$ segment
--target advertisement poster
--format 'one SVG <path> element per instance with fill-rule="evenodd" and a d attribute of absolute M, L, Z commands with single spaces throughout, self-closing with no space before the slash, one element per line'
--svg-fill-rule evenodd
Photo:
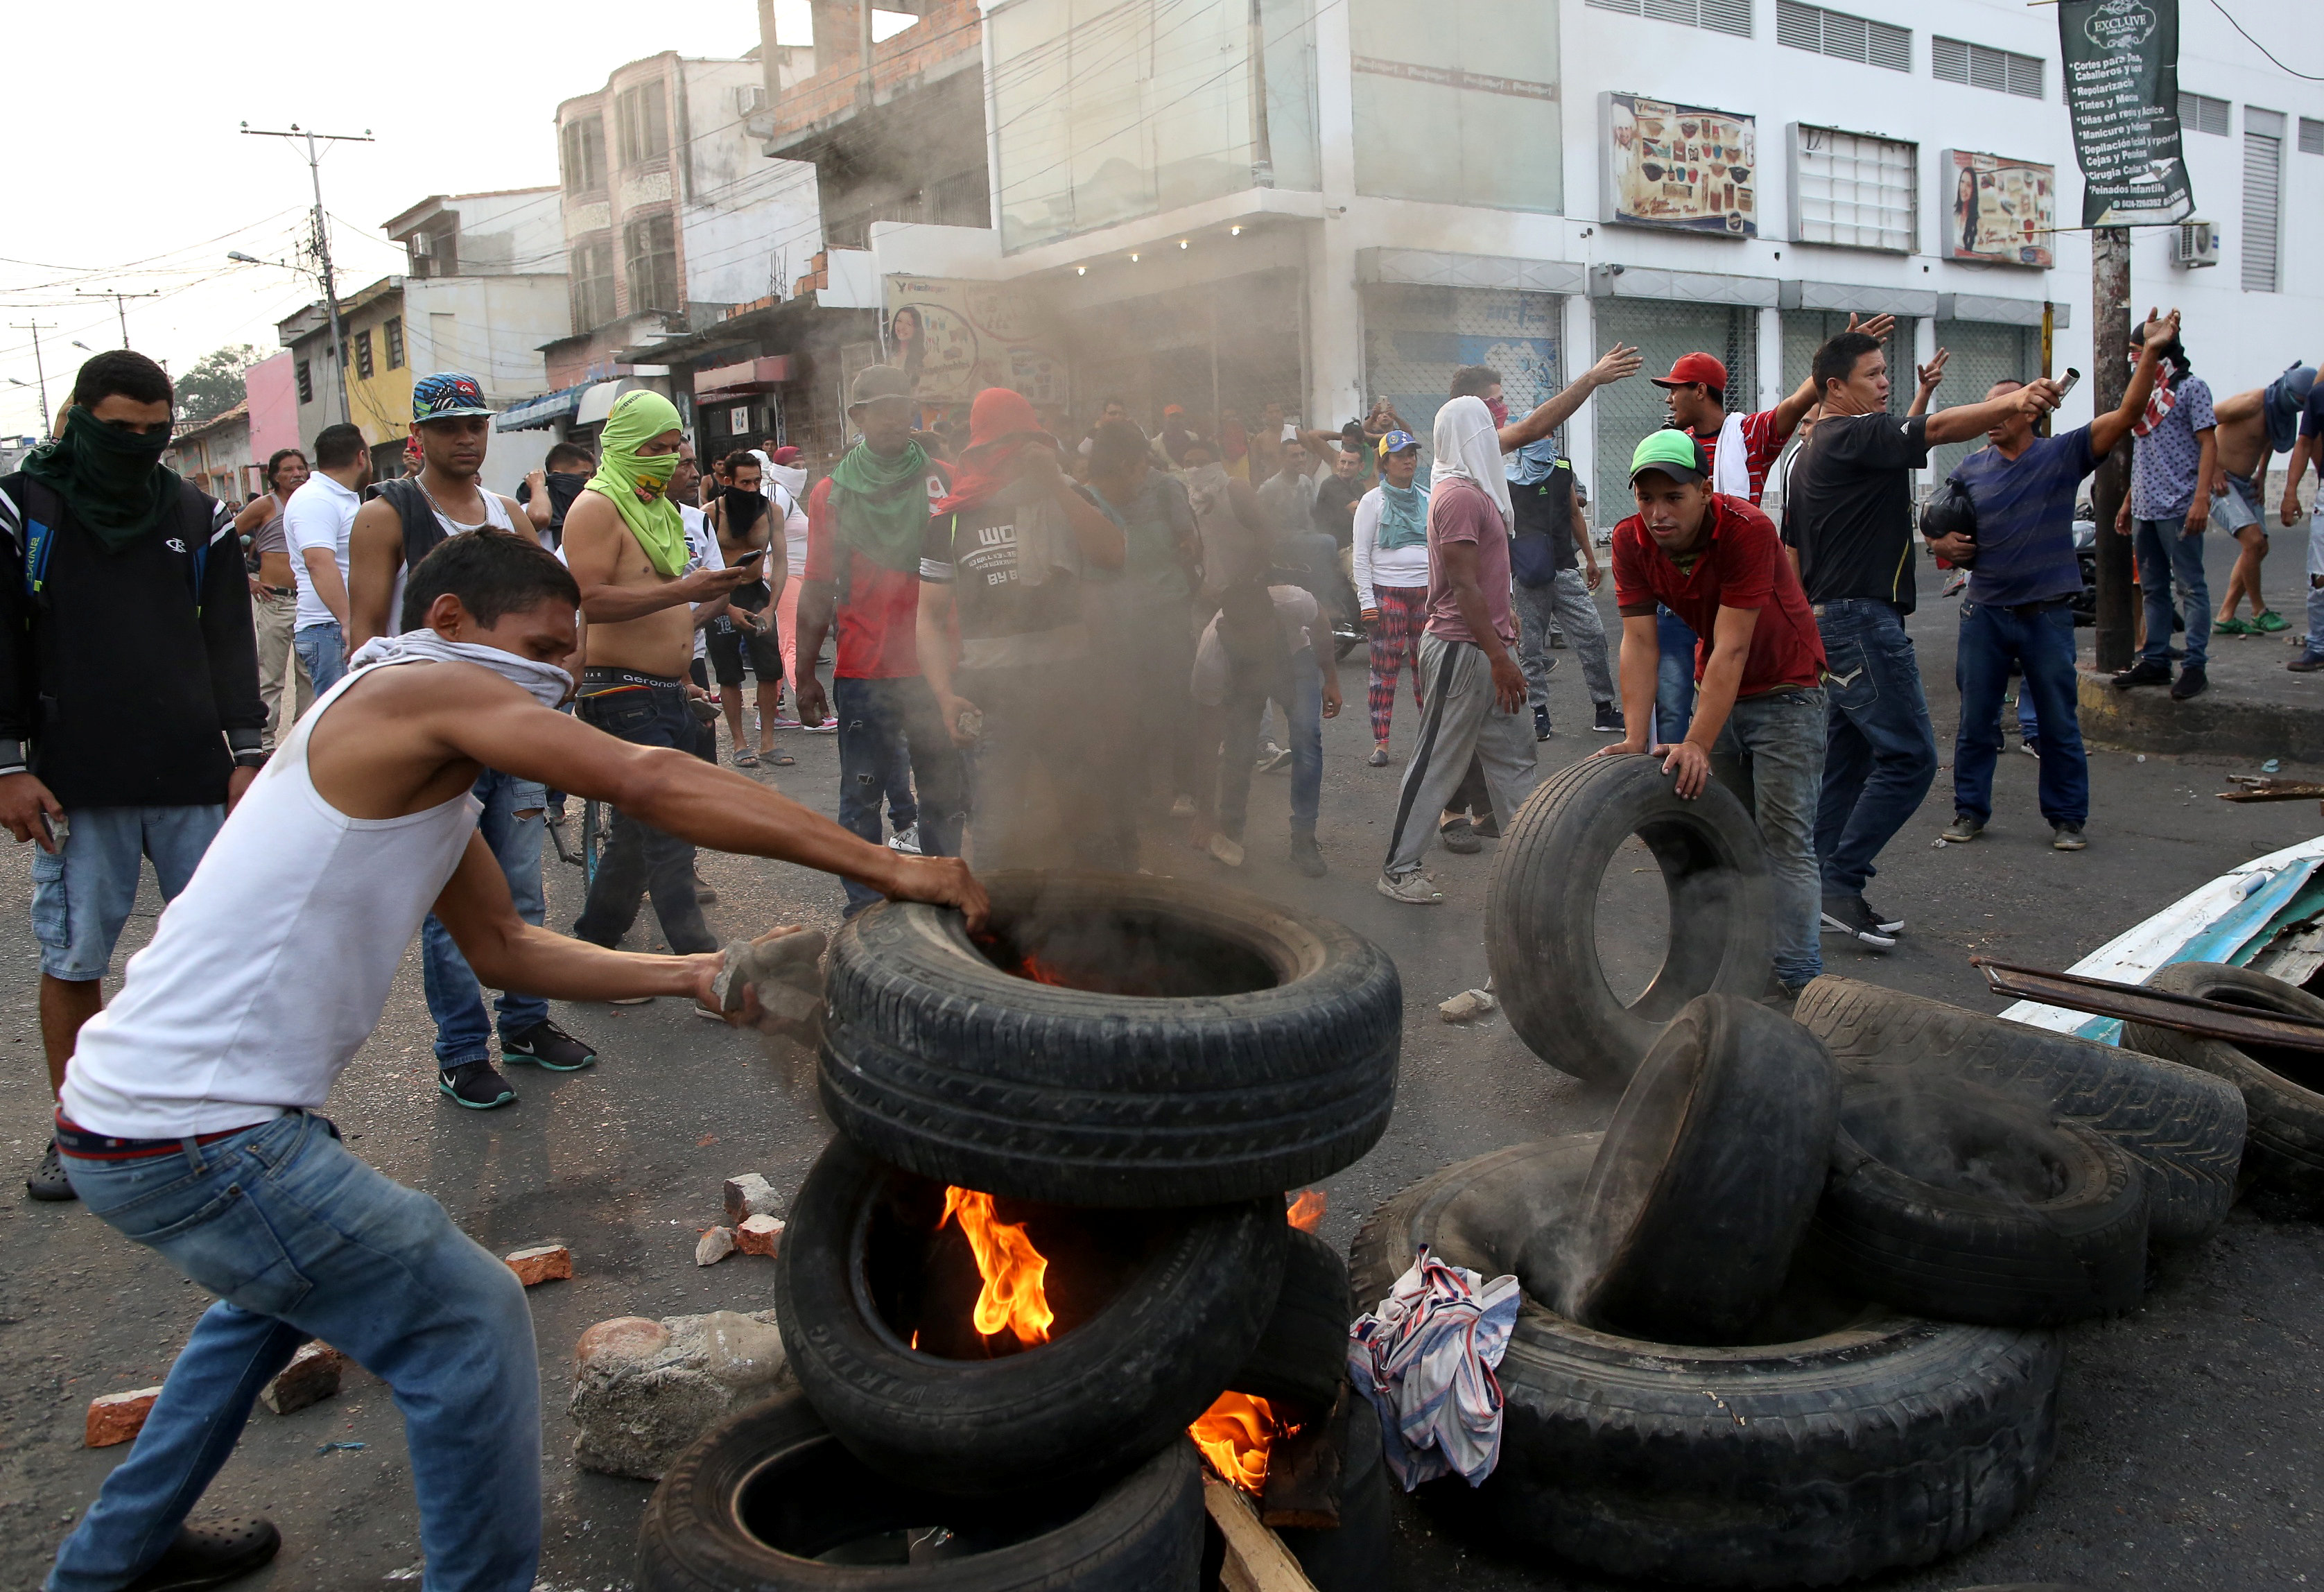
<path fill-rule="evenodd" d="M 2114 227 L 2175 222 L 2192 213 L 2193 204 L 2177 112 L 2178 0 L 2061 0 L 2059 20 L 2066 99 L 2079 165 L 2086 182 L 2082 225 Z"/>
<path fill-rule="evenodd" d="M 1950 178 L 1950 204 L 1943 254 L 1949 259 L 2006 264 L 2045 269 L 2052 267 L 2056 179 L 2053 166 L 1975 152 L 1946 151 L 1941 158 Z"/>
<path fill-rule="evenodd" d="M 1624 94 L 1604 95 L 1608 221 L 1719 234 L 1745 238 L 1757 236 L 1756 118 Z"/>
<path fill-rule="evenodd" d="M 985 387 L 1013 387 L 1044 410 L 1066 407 L 1069 393 L 1063 338 L 1038 310 L 1032 296 L 1009 284 L 890 275 L 885 281 L 884 358 L 911 375 L 923 407 L 942 409 L 968 403 Z"/>

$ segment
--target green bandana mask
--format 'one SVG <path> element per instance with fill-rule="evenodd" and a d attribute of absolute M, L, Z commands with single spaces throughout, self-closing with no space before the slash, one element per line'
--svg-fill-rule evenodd
<path fill-rule="evenodd" d="M 636 449 L 654 438 L 681 427 L 680 416 L 668 399 L 641 389 L 622 395 L 613 407 L 600 437 L 601 464 L 586 486 L 611 500 L 656 571 L 667 578 L 677 578 L 686 569 L 688 555 L 679 508 L 664 495 L 642 501 L 636 494 L 639 485 L 666 487 L 679 463 L 678 452 L 641 457 Z"/>
<path fill-rule="evenodd" d="M 113 552 L 156 529 L 180 491 L 180 477 L 158 463 L 171 440 L 170 427 L 136 434 L 97 420 L 86 409 L 69 410 L 62 435 L 35 449 L 25 461 L 23 470 L 58 493 L 76 519 Z"/>
<path fill-rule="evenodd" d="M 847 453 L 831 475 L 842 538 L 872 562 L 888 569 L 912 572 L 918 569 L 922 541 L 929 518 L 929 504 L 925 485 L 928 461 L 921 447 L 914 441 L 894 458 L 882 458 L 861 442 Z"/>

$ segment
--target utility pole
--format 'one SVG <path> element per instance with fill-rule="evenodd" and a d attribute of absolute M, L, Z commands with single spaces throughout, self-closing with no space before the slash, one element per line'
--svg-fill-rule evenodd
<path fill-rule="evenodd" d="M 131 347 L 125 319 L 125 300 L 132 298 L 149 298 L 161 296 L 158 291 L 137 293 L 125 293 L 115 291 L 91 291 L 76 289 L 77 296 L 108 297 L 115 301 L 121 326 L 122 347 L 125 350 Z"/>
<path fill-rule="evenodd" d="M 54 323 L 12 324 L 12 329 L 23 329 L 32 332 L 36 367 L 40 406 L 44 438 L 53 432 L 46 394 L 44 365 L 40 347 L 39 334 L 42 329 L 56 329 Z"/>
<path fill-rule="evenodd" d="M 337 372 L 338 412 L 340 423 L 349 423 L 350 416 L 346 371 L 346 341 L 340 314 L 329 251 L 327 220 L 320 187 L 318 142 L 374 142 L 370 130 L 360 135 L 319 134 L 294 125 L 287 131 L 252 130 L 244 122 L 240 130 L 244 135 L 272 136 L 296 142 L 303 140 L 313 184 L 313 211 L 314 247 L 318 262 L 318 275 L 324 291 L 332 333 L 334 363 Z"/>
<path fill-rule="evenodd" d="M 2128 490 L 2132 449 L 2126 439 L 2100 464 L 2093 481 L 2093 510 L 2096 519 L 2096 666 L 2103 672 L 2119 671 L 2132 666 L 2134 647 L 2132 541 L 2115 528 Z M 2131 271 L 2128 227 L 2099 227 L 2092 230 L 2093 357 L 2093 413 L 2104 414 L 2118 408 L 2127 389 Z"/>

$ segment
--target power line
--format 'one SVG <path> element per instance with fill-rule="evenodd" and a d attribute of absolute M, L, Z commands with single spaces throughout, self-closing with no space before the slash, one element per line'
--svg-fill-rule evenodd
<path fill-rule="evenodd" d="M 2324 76 L 2301 72 L 2289 66 L 2278 58 L 2246 30 L 2239 21 L 2217 0 L 2211 0 L 2215 9 L 2228 21 L 2231 26 L 2275 66 L 2291 76 L 2310 81 L 2324 81 Z"/>
<path fill-rule="evenodd" d="M 131 346 L 125 319 L 125 301 L 132 298 L 144 299 L 161 297 L 159 291 L 150 291 L 143 292 L 127 293 L 109 290 L 91 291 L 76 289 L 76 297 L 111 297 L 115 302 L 120 322 L 122 347 L 126 351 Z"/>
<path fill-rule="evenodd" d="M 40 352 L 39 335 L 41 331 L 56 329 L 53 323 L 45 326 L 36 321 L 29 324 L 12 324 L 12 329 L 29 330 L 32 336 L 32 346 L 35 360 L 42 430 L 44 437 L 52 433 L 52 428 L 46 393 L 44 363 Z"/>
<path fill-rule="evenodd" d="M 319 179 L 318 139 L 324 143 L 374 141 L 369 130 L 360 135 L 319 134 L 294 125 L 287 131 L 252 130 L 244 122 L 239 129 L 244 135 L 272 136 L 290 141 L 303 140 L 313 185 L 314 245 L 318 261 L 318 274 L 325 293 L 334 339 L 335 363 L 337 368 L 340 422 L 347 423 L 350 420 L 346 367 L 346 342 L 330 255 L 327 227 Z"/>

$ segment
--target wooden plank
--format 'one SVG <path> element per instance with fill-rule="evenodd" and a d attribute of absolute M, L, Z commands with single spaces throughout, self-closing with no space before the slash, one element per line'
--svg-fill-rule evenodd
<path fill-rule="evenodd" d="M 1205 1472 L 1204 1500 L 1207 1512 L 1224 1539 L 1225 1551 L 1220 1583 L 1223 1592 L 1315 1592 L 1311 1582 L 1277 1534 L 1264 1526 L 1247 1498 L 1238 1488 Z"/>

